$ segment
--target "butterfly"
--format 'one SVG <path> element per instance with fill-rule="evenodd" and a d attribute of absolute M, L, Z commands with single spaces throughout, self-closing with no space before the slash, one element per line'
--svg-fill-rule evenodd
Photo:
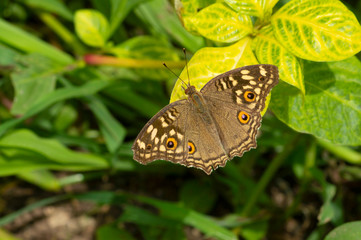
<path fill-rule="evenodd" d="M 275 65 L 261 64 L 241 67 L 221 74 L 213 78 L 199 91 L 193 86 L 188 83 L 186 88 L 184 88 L 187 99 L 178 100 L 164 107 L 145 125 L 138 135 L 132 147 L 134 159 L 142 164 L 147 164 L 157 159 L 161 159 L 187 166 L 201 169 L 208 174 L 219 167 L 224 167 L 227 161 L 236 156 L 242 156 L 244 152 L 257 147 L 256 136 L 262 120 L 261 113 L 265 106 L 266 99 L 271 90 L 278 82 L 278 69 Z"/>

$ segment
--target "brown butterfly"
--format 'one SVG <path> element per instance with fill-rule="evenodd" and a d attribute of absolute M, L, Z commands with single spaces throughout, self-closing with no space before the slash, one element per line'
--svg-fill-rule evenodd
<path fill-rule="evenodd" d="M 278 82 L 278 68 L 273 65 L 262 64 L 247 66 L 235 69 L 219 75 L 212 79 L 198 92 L 195 87 L 188 84 L 185 93 L 189 98 L 171 103 L 158 112 L 144 127 L 137 137 L 132 147 L 135 160 L 143 164 L 159 159 L 165 160 L 191 167 L 198 167 L 208 174 L 220 166 L 225 166 L 226 162 L 236 156 L 242 156 L 244 152 L 256 147 L 256 136 L 262 120 L 261 113 L 265 106 L 266 97 Z"/>

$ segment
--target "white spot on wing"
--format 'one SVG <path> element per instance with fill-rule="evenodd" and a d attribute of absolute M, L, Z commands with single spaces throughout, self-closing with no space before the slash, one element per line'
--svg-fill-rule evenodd
<path fill-rule="evenodd" d="M 252 80 L 255 78 L 253 76 L 247 75 L 242 75 L 242 79 L 247 80 Z"/>
<path fill-rule="evenodd" d="M 151 134 L 151 140 L 153 140 L 154 139 L 156 135 L 158 130 L 156 129 L 158 128 L 154 128 Z"/>
<path fill-rule="evenodd" d="M 250 73 L 250 71 L 245 69 L 243 70 L 241 70 L 241 74 L 245 74 L 245 75 Z"/>
<path fill-rule="evenodd" d="M 266 76 L 267 72 L 262 66 L 259 66 L 260 70 L 260 74 L 264 76 Z"/>
<path fill-rule="evenodd" d="M 177 133 L 177 136 L 180 141 L 183 139 L 183 135 L 179 133 Z"/>
<path fill-rule="evenodd" d="M 173 129 L 168 133 L 172 136 L 176 134 L 174 133 L 176 133 L 174 129 Z"/>
<path fill-rule="evenodd" d="M 164 141 L 167 135 L 165 134 L 163 134 L 161 138 L 161 142 L 165 142 Z"/>
<path fill-rule="evenodd" d="M 153 125 L 150 125 L 147 129 L 147 133 L 150 133 L 152 131 L 153 127 Z"/>

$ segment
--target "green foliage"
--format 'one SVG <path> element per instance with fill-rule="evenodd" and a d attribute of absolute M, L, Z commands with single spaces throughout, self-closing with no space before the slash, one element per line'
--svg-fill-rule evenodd
<path fill-rule="evenodd" d="M 93 10 L 88 10 L 79 10 L 75 13 L 74 20 L 76 33 L 83 42 L 90 46 L 97 47 L 103 47 L 106 42 L 109 29 L 109 24 L 107 20 L 100 12 Z"/>
<path fill-rule="evenodd" d="M 361 222 L 359 221 L 354 221 L 356 222 L 352 222 L 346 223 L 338 227 L 332 231 L 326 236 L 325 240 L 332 240 L 345 239 L 354 240 L 359 239 L 359 238 L 361 234 Z"/>
<path fill-rule="evenodd" d="M 7 227 L 28 212 L 64 201 L 90 201 L 100 206 L 121 208 L 120 215 L 97 224 L 96 239 L 136 239 L 140 236 L 146 239 L 188 239 L 187 228 L 198 233 L 198 237 L 217 239 L 273 239 L 274 234 L 289 238 L 286 228 L 303 219 L 298 228 L 309 226 L 299 235 L 306 239 L 358 239 L 360 223 L 351 221 L 360 218 L 361 199 L 358 190 L 348 190 L 361 179 L 361 65 L 358 54 L 361 49 L 361 27 L 354 14 L 359 14 L 361 2 L 347 5 L 337 0 L 296 0 L 286 1 L 268 0 L 174 0 L 174 7 L 165 0 L 93 0 L 86 4 L 82 1 L 50 0 L 19 0 L 0 2 L 0 159 L 0 195 L 18 179 L 32 184 L 55 196 L 43 199 L 34 197 L 29 205 L 6 212 L 6 202 L 0 198 L 0 227 Z M 146 121 L 169 102 L 185 98 L 181 80 L 175 81 L 174 75 L 162 67 L 163 62 L 185 81 L 189 81 L 199 90 L 216 75 L 241 66 L 261 63 L 278 65 L 281 81 L 272 92 L 272 99 L 268 101 L 273 114 L 264 114 L 257 149 L 227 163 L 226 167 L 206 176 L 198 171 L 163 162 L 156 162 L 144 167 L 133 161 L 130 147 L 137 134 Z M 71 188 L 69 194 L 59 195 L 65 186 L 81 182 L 89 188 L 80 194 Z M 118 184 L 111 190 L 97 191 L 92 183 L 109 180 Z M 0 239 L 16 239 L 7 231 L 0 229 Z M 191 54 L 186 71 L 182 46 Z M 354 212 L 346 206 L 351 199 Z M 96 206 L 91 212 L 102 212 Z"/>

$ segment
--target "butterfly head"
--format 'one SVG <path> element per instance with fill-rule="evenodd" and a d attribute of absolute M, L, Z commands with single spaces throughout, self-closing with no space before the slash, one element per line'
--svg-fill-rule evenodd
<path fill-rule="evenodd" d="M 195 86 L 190 85 L 189 84 L 185 90 L 185 94 L 189 96 L 191 96 L 198 91 L 196 90 Z"/>

